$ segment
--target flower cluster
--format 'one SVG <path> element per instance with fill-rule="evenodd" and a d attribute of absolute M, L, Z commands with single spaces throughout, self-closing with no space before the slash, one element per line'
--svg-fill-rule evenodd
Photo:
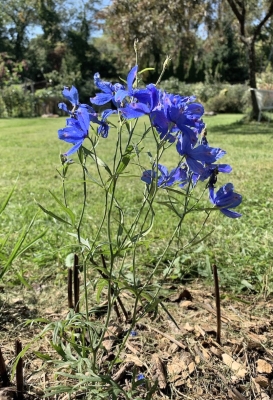
<path fill-rule="evenodd" d="M 127 86 L 117 83 L 113 84 L 101 80 L 99 73 L 95 74 L 94 79 L 95 85 L 102 91 L 90 100 L 93 105 L 101 106 L 111 102 L 113 107 L 104 111 L 100 119 L 95 111 L 90 105 L 80 104 L 77 90 L 73 86 L 70 90 L 66 87 L 63 91 L 64 97 L 72 104 L 73 108 L 70 112 L 65 104 L 60 102 L 59 107 L 71 116 L 67 119 L 67 126 L 59 130 L 58 134 L 60 139 L 73 144 L 73 146 L 64 156 L 69 156 L 78 150 L 83 143 L 84 139 L 88 137 L 90 122 L 97 124 L 97 134 L 104 138 L 108 136 L 109 127 L 107 123 L 108 116 L 118 112 L 123 119 L 139 118 L 145 115 L 149 117 L 151 124 L 158 135 L 159 141 L 174 144 L 181 159 L 178 166 L 169 172 L 166 167 L 160 164 L 152 166 L 152 169 L 143 171 L 141 180 L 149 186 L 153 181 L 162 189 L 175 184 L 182 188 L 188 184 L 195 185 L 198 180 L 203 181 L 208 180 L 209 196 L 211 202 L 223 213 L 229 217 L 234 218 L 241 217 L 239 213 L 228 210 L 237 207 L 242 202 L 242 197 L 233 191 L 233 185 L 229 183 L 225 185 L 215 194 L 214 188 L 219 172 L 228 173 L 233 169 L 227 164 L 216 164 L 215 162 L 222 158 L 227 152 L 219 148 L 210 147 L 204 134 L 205 130 L 205 125 L 202 119 L 204 112 L 203 106 L 195 101 L 193 96 L 183 96 L 167 93 L 158 89 L 156 85 L 150 84 L 143 88 L 138 88 L 134 84 L 137 80 L 138 65 L 131 69 L 127 77 Z"/>

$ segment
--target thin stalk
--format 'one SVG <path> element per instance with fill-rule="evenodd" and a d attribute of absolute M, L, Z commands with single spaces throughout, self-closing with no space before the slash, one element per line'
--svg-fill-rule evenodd
<path fill-rule="evenodd" d="M 219 282 L 218 277 L 217 266 L 215 265 L 213 265 L 213 273 L 214 279 L 215 293 L 216 309 L 217 325 L 216 340 L 219 345 L 221 344 L 221 312 L 220 297 Z"/>
<path fill-rule="evenodd" d="M 73 308 L 73 298 L 72 281 L 73 273 L 71 268 L 68 268 L 68 308 L 71 309 Z"/>
<path fill-rule="evenodd" d="M 75 313 L 79 313 L 79 264 L 79 260 L 77 255 L 75 253 L 74 255 L 73 271 L 74 289 L 74 309 Z"/>

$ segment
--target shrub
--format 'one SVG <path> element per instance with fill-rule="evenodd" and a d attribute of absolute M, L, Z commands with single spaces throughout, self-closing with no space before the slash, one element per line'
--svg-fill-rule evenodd
<path fill-rule="evenodd" d="M 236 84 L 238 85 L 225 85 L 225 88 L 220 91 L 217 95 L 211 98 L 206 102 L 205 107 L 207 111 L 214 111 L 218 113 L 244 113 L 249 105 L 249 88 L 245 85 Z"/>

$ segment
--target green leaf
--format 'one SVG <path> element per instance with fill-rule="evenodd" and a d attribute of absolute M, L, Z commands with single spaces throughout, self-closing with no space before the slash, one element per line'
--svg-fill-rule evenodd
<path fill-rule="evenodd" d="M 75 214 L 58 199 L 50 190 L 49 192 L 51 195 L 60 206 L 63 211 L 68 215 L 71 221 L 71 224 L 74 225 L 75 223 Z"/>
<path fill-rule="evenodd" d="M 0 214 L 2 214 L 2 213 L 5 209 L 15 189 L 15 186 L 14 186 L 4 201 L 0 207 Z"/>
<path fill-rule="evenodd" d="M 89 250 L 91 249 L 90 244 L 88 240 L 89 239 L 83 239 L 85 238 L 80 237 L 80 244 L 84 246 Z M 77 239 L 78 239 L 78 235 L 74 233 L 68 232 L 67 233 L 67 234 L 76 238 Z"/>
<path fill-rule="evenodd" d="M 119 174 L 123 172 L 128 165 L 130 161 L 131 157 L 127 155 L 123 156 L 116 171 L 116 174 Z"/>
<path fill-rule="evenodd" d="M 93 153 L 89 150 L 84 147 L 83 148 L 83 149 L 86 155 L 92 158 L 97 164 L 98 165 L 102 167 L 107 171 L 110 176 L 112 176 L 112 173 L 110 169 L 106 163 L 98 157 L 97 156 L 97 155 Z"/>
<path fill-rule="evenodd" d="M 96 297 L 96 301 L 98 302 L 100 301 L 100 297 L 103 289 L 108 286 L 108 281 L 106 279 L 100 278 L 102 279 L 99 279 L 96 285 L 97 292 Z"/>
<path fill-rule="evenodd" d="M 2 278 L 14 260 L 14 259 L 19 257 L 35 243 L 41 238 L 43 237 L 46 232 L 46 231 L 43 232 L 30 241 L 29 243 L 24 246 L 23 245 L 30 230 L 35 220 L 36 216 L 36 214 L 33 219 L 31 221 L 28 227 L 24 227 L 24 228 L 13 249 L 7 261 L 4 265 L 4 267 L 0 273 L 0 279 Z"/>
<path fill-rule="evenodd" d="M 43 360 L 48 361 L 52 360 L 52 358 L 47 354 L 42 353 L 37 351 L 33 351 L 35 355 L 39 358 Z"/>
<path fill-rule="evenodd" d="M 60 217 L 54 213 L 44 208 L 40 203 L 36 202 L 36 203 L 42 210 L 44 212 L 53 218 L 59 221 L 60 222 L 64 223 L 70 226 L 72 226 L 72 224 L 64 219 Z"/>
<path fill-rule="evenodd" d="M 155 70 L 155 68 L 148 67 L 146 68 L 145 68 L 138 72 L 138 75 L 140 75 L 145 72 L 148 71 Z"/>
<path fill-rule="evenodd" d="M 157 203 L 165 206 L 171 210 L 180 218 L 181 218 L 181 216 L 179 212 L 177 211 L 173 205 L 174 202 L 166 201 L 157 201 Z M 176 204 L 179 202 L 174 203 Z"/>

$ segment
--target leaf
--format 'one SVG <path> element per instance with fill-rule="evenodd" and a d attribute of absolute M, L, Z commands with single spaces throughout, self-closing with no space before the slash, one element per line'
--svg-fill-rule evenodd
<path fill-rule="evenodd" d="M 110 176 L 112 176 L 112 173 L 110 169 L 106 163 L 98 157 L 97 156 L 97 155 L 93 153 L 89 150 L 84 147 L 83 148 L 83 149 L 86 155 L 90 157 L 95 161 L 97 165 L 103 167 L 107 171 Z"/>
<path fill-rule="evenodd" d="M 74 225 L 75 223 L 75 214 L 58 199 L 50 190 L 49 192 L 51 195 L 60 206 L 63 211 L 68 215 L 71 221 L 71 224 Z"/>
<path fill-rule="evenodd" d="M 96 285 L 97 292 L 96 297 L 96 301 L 98 302 L 100 301 L 100 297 L 103 289 L 107 286 L 109 286 L 109 282 L 105 279 L 99 279 Z"/>
<path fill-rule="evenodd" d="M 2 213 L 5 209 L 7 205 L 8 204 L 11 197 L 15 189 L 15 185 L 7 196 L 6 198 L 0 207 L 0 214 L 2 214 Z"/>
<path fill-rule="evenodd" d="M 131 157 L 127 155 L 124 155 L 122 158 L 116 171 L 116 174 L 119 174 L 123 172 L 128 165 L 130 161 Z"/>
<path fill-rule="evenodd" d="M 65 266 L 68 268 L 72 268 L 74 265 L 74 260 L 75 254 L 73 253 L 71 253 L 67 255 L 65 259 Z"/>
<path fill-rule="evenodd" d="M 133 154 L 134 148 L 132 145 L 128 145 L 130 146 L 127 146 L 125 153 L 122 157 L 119 163 L 118 167 L 116 171 L 116 174 L 119 174 L 123 172 L 128 165 L 131 159 L 132 158 L 136 156 L 136 155 L 135 151 Z"/>
<path fill-rule="evenodd" d="M 140 75 L 145 72 L 148 71 L 155 70 L 155 68 L 148 67 L 146 68 L 145 68 L 138 72 L 138 75 Z"/>
<path fill-rule="evenodd" d="M 43 232 L 30 241 L 29 243 L 24 246 L 23 245 L 30 230 L 35 220 L 36 216 L 36 214 L 31 221 L 28 227 L 24 227 L 24 228 L 13 249 L 7 261 L 4 266 L 4 267 L 0 273 L 0 279 L 3 277 L 7 270 L 14 260 L 14 259 L 19 257 L 35 243 L 41 238 L 45 235 L 46 231 Z"/>
<path fill-rule="evenodd" d="M 71 223 L 60 217 L 54 213 L 44 208 L 40 203 L 36 202 L 36 203 L 42 210 L 44 212 L 53 218 L 59 221 L 60 222 L 67 224 L 67 225 L 72 226 Z"/>
<path fill-rule="evenodd" d="M 47 354 L 42 353 L 37 351 L 34 351 L 34 354 L 39 358 L 43 360 L 48 361 L 52 360 L 52 358 Z"/>
<path fill-rule="evenodd" d="M 89 250 L 91 249 L 90 244 L 88 240 L 89 239 L 85 239 L 81 237 L 80 238 L 80 244 L 83 245 Z M 70 232 L 67 232 L 67 234 L 74 237 L 78 239 L 78 235 L 74 233 Z"/>
<path fill-rule="evenodd" d="M 181 218 L 181 216 L 178 212 L 173 205 L 173 201 L 172 203 L 169 201 L 157 201 L 157 203 L 162 205 L 168 208 L 172 211 L 180 218 Z"/>

